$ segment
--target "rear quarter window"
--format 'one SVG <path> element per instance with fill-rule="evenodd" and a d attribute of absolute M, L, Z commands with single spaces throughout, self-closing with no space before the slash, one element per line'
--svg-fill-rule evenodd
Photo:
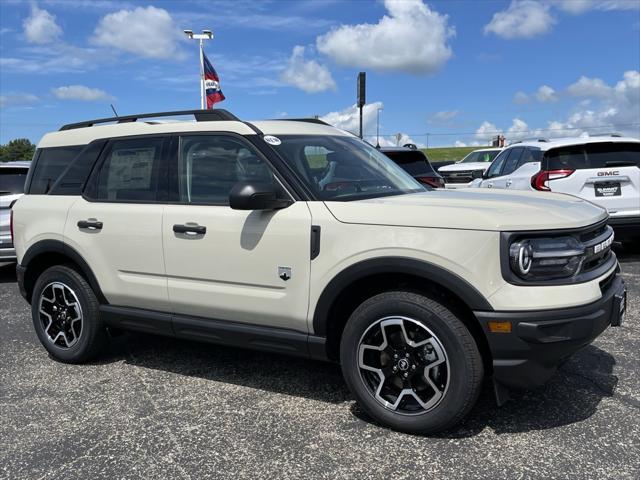
<path fill-rule="evenodd" d="M 28 194 L 46 194 L 50 192 L 51 188 L 65 170 L 84 147 L 84 145 L 77 146 L 46 148 L 39 149 L 36 153 L 36 157 L 35 164 L 32 168 L 30 184 Z"/>

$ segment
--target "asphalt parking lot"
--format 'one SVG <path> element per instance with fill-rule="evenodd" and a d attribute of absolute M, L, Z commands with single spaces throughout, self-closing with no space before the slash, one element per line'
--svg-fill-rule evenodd
<path fill-rule="evenodd" d="M 31 326 L 29 307 L 19 295 L 12 266 L 0 267 L 0 413 L 0 477 L 11 479 L 165 478 L 186 479 L 215 478 L 436 478 L 441 479 L 486 478 L 640 478 L 640 254 L 618 251 L 630 295 L 625 326 L 607 330 L 595 343 L 576 354 L 542 390 L 514 395 L 514 401 L 497 409 L 488 384 L 468 419 L 455 430 L 432 438 L 395 433 L 372 423 L 354 403 L 342 379 L 338 366 L 262 353 L 133 334 L 120 335 L 97 363 L 81 366 L 64 365 L 51 360 L 39 344 Z"/>

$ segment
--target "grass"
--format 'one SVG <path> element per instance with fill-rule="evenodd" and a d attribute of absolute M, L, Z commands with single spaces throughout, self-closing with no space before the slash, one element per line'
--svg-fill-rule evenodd
<path fill-rule="evenodd" d="M 431 162 L 457 161 L 462 159 L 469 153 L 481 147 L 474 146 L 476 147 L 452 147 L 436 148 L 422 149 L 427 155 Z"/>

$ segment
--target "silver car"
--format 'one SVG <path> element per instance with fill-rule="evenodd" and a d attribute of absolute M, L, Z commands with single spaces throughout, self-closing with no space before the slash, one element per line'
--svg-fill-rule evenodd
<path fill-rule="evenodd" d="M 11 262 L 16 260 L 15 250 L 12 241 L 10 229 L 10 219 L 11 209 L 16 200 L 22 196 L 24 192 L 24 187 L 30 164 L 28 161 L 16 161 L 12 162 L 0 163 L 0 263 L 5 262 Z"/>

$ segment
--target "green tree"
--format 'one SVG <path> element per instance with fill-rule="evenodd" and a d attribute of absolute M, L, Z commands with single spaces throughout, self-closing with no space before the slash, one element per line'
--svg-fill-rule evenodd
<path fill-rule="evenodd" d="M 12 140 L 4 145 L 0 145 L 0 161 L 30 160 L 31 160 L 35 151 L 35 145 L 31 143 L 28 139 L 22 138 Z"/>

